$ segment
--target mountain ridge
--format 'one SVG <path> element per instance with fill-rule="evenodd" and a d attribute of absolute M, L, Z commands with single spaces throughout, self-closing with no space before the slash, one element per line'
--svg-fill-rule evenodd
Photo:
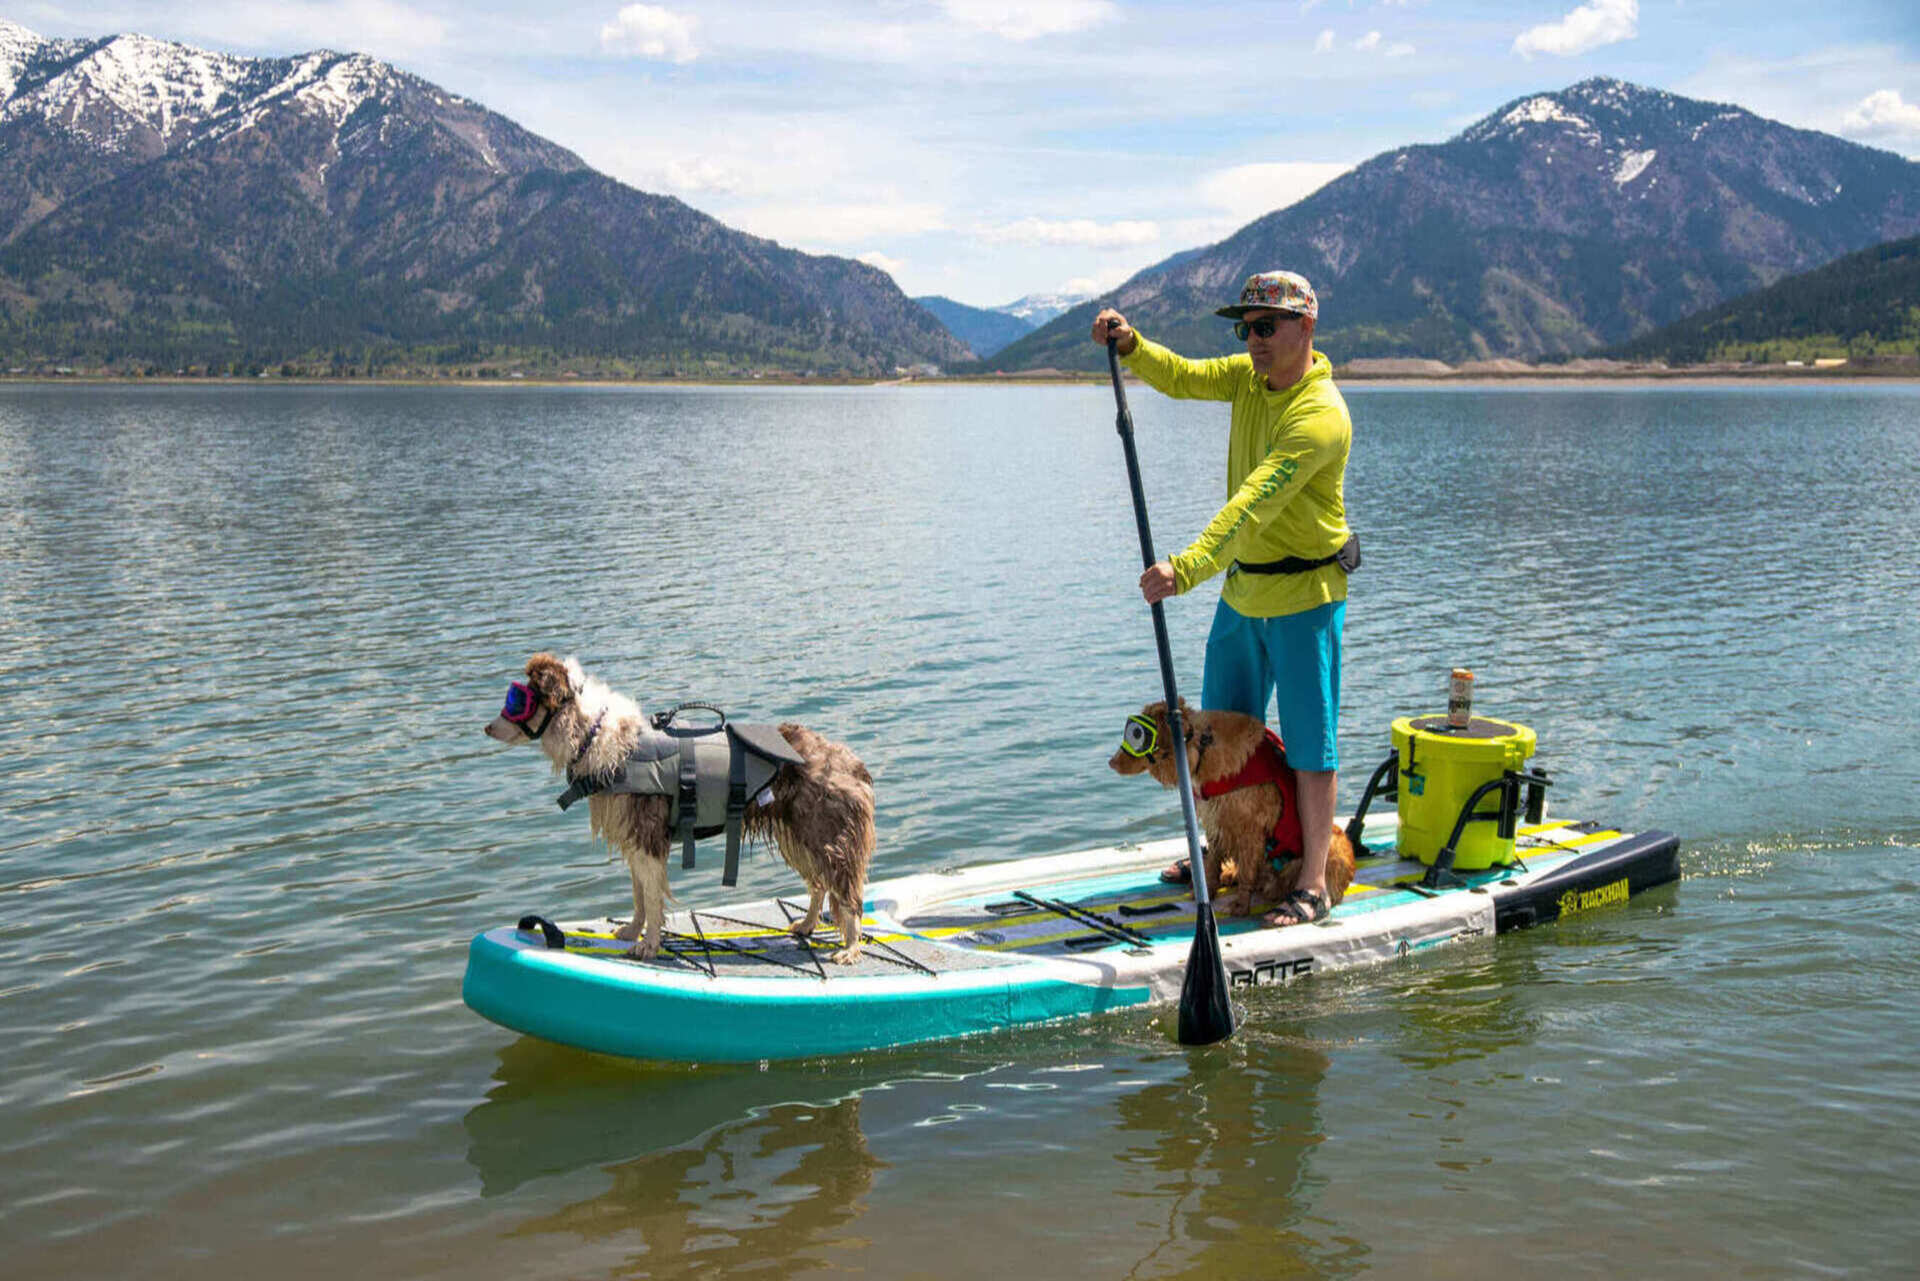
<path fill-rule="evenodd" d="M 1313 280 L 1322 305 L 1317 341 L 1337 359 L 1419 356 L 1450 360 L 1551 358 L 1589 353 L 1867 244 L 1920 231 L 1920 165 L 1894 154 L 1768 121 L 1732 104 L 1707 103 L 1598 76 L 1563 90 L 1518 96 L 1443 143 L 1395 148 L 1375 156 L 1291 206 L 1262 214 L 1216 244 L 1181 252 L 1141 271 L 1106 296 L 1151 336 L 1197 357 L 1239 349 L 1212 314 L 1254 272 L 1285 265 Z M 1009 346 L 990 362 L 998 369 L 1098 367 L 1083 334 L 1098 305 L 1088 303 Z"/>
<path fill-rule="evenodd" d="M 974 307 L 941 295 L 916 296 L 913 300 L 931 312 L 980 359 L 987 359 L 1012 342 L 1062 313 L 1087 301 L 1090 295 L 1055 291 L 1025 295 L 1007 304 L 990 308 Z"/>
<path fill-rule="evenodd" d="M 850 259 L 808 255 L 732 229 L 672 197 L 638 191 L 590 169 L 572 152 L 469 100 L 365 55 L 318 51 L 281 59 L 245 59 L 134 35 L 51 41 L 9 22 L 0 33 L 0 350 L 9 360 L 88 360 L 111 365 L 256 365 L 298 358 L 326 368 L 458 364 L 504 358 L 628 375 L 768 368 L 872 375 L 904 364 L 966 360 L 966 349 L 880 270 Z"/>
<path fill-rule="evenodd" d="M 914 296 L 913 301 L 929 311 L 978 358 L 986 358 L 1035 328 L 1035 324 L 997 308 L 978 308 L 941 295 Z"/>
<path fill-rule="evenodd" d="M 1635 338 L 1609 353 L 1623 358 L 1660 360 L 1679 365 L 1715 362 L 1770 364 L 1790 359 L 1896 357 L 1911 361 L 1920 356 L 1920 235 L 1868 247 Z"/>

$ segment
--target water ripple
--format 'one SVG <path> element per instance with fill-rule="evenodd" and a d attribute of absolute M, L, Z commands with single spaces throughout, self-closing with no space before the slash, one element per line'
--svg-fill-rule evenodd
<path fill-rule="evenodd" d="M 16 1264 L 139 1257 L 190 1270 L 153 1224 L 220 1240 L 242 1264 L 352 1232 L 390 1273 L 634 1271 L 637 1188 L 686 1211 L 690 1259 L 747 1267 L 801 1249 L 868 1272 L 924 1266 L 925 1204 L 960 1205 L 953 1258 L 1001 1221 L 978 1188 L 1049 1203 L 1060 1242 L 1026 1237 L 1036 1271 L 1427 1271 L 1434 1260 L 1372 1229 L 1385 1203 L 1429 1238 L 1473 1245 L 1467 1203 L 1532 1205 L 1540 1233 L 1497 1222 L 1509 1262 L 1579 1268 L 1563 1241 L 1588 1222 L 1653 1224 L 1636 1260 L 1655 1271 L 1703 1245 L 1657 1229 L 1678 1196 L 1698 1220 L 1742 1224 L 1720 1270 L 1762 1272 L 1808 1254 L 1767 1245 L 1817 1186 L 1845 1187 L 1863 1211 L 1823 1202 L 1828 1253 L 1874 1271 L 1917 1179 L 1883 1137 L 1918 1119 L 1900 1044 L 1912 1042 L 1920 767 L 1906 722 L 1920 702 L 1920 397 L 1908 388 L 1549 392 L 1357 388 L 1349 503 L 1368 550 L 1349 611 L 1341 750 L 1349 804 L 1400 715 L 1438 707 L 1450 666 L 1478 672 L 1476 707 L 1535 726 L 1561 810 L 1680 832 L 1684 881 L 1641 905 L 1390 969 L 1249 994 L 1245 1032 L 1217 1054 L 1172 1053 L 1160 1021 L 1130 1016 L 861 1063 L 716 1074 L 609 1065 L 505 1039 L 458 1002 L 465 939 L 524 910 L 622 911 L 625 879 L 576 817 L 557 814 L 545 765 L 481 737 L 505 681 L 539 648 L 570 653 L 651 707 L 707 696 L 754 720 L 801 719 L 854 745 L 877 777 L 882 875 L 1175 832 L 1169 796 L 1104 769 L 1122 716 L 1158 693 L 1132 517 L 1105 388 L 461 393 L 395 389 L 7 389 L 0 401 L 0 661 L 13 727 L 0 776 L 0 975 L 9 1241 L 37 1243 Z M 1183 544 L 1220 501 L 1221 411 L 1142 396 L 1134 410 L 1161 549 Z M 1183 687 L 1196 690 L 1211 593 L 1167 611 Z M 539 1219 L 497 1232 L 468 1187 L 538 1186 Z M 867 1243 L 830 1246 L 780 1216 L 811 1198 Z M 727 896 L 791 891 L 791 873 L 762 852 Z M 684 902 L 719 902 L 717 877 L 679 882 Z M 704 1192 L 689 1163 L 738 1176 Z M 764 1230 L 759 1257 L 718 1243 Z M 1564 1214 L 1535 1195 L 1574 1184 Z"/>

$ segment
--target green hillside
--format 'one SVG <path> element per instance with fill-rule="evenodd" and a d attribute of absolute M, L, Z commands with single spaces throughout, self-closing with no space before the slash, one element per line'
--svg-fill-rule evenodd
<path fill-rule="evenodd" d="M 1612 354 L 1633 359 L 1665 359 L 1668 363 L 1747 362 L 1767 364 L 1823 358 L 1920 354 L 1920 237 L 1912 237 L 1859 251 L 1648 333 L 1616 348 Z"/>

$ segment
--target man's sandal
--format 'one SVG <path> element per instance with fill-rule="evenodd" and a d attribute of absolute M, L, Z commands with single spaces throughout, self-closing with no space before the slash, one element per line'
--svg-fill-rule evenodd
<path fill-rule="evenodd" d="M 1262 919 L 1267 926 L 1282 927 L 1315 923 L 1328 918 L 1331 906 L 1328 897 L 1324 894 L 1305 889 L 1297 889 L 1284 897 L 1279 905 Z"/>

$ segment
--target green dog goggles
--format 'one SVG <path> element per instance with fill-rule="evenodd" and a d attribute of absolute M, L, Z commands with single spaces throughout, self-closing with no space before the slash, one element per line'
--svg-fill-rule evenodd
<path fill-rule="evenodd" d="M 1129 755 L 1142 758 L 1150 756 L 1158 744 L 1158 728 L 1154 720 L 1140 714 L 1135 714 L 1128 717 L 1123 733 L 1121 749 Z"/>

